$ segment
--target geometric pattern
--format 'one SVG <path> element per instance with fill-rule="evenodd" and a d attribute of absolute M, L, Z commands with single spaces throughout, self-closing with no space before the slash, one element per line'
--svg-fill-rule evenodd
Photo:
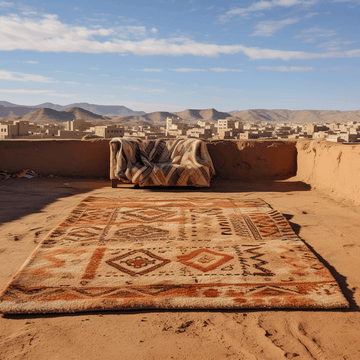
<path fill-rule="evenodd" d="M 76 241 L 85 241 L 94 240 L 99 236 L 103 229 L 99 227 L 95 227 L 83 226 L 85 227 L 73 228 L 68 232 L 68 233 L 66 237 L 67 240 Z"/>
<path fill-rule="evenodd" d="M 123 240 L 130 240 L 134 241 L 144 239 L 164 237 L 169 234 L 169 231 L 151 227 L 149 226 L 139 225 L 135 227 L 130 227 L 122 229 L 120 229 L 114 232 L 114 234 Z"/>
<path fill-rule="evenodd" d="M 140 249 L 142 250 L 137 250 L 131 251 L 120 256 L 115 257 L 106 261 L 107 264 L 121 271 L 130 275 L 141 275 L 149 273 L 170 262 L 170 260 L 164 259 L 148 251 Z"/>
<path fill-rule="evenodd" d="M 0 312 L 11 314 L 76 312 L 99 310 L 156 309 L 316 309 L 348 308 L 349 304 L 331 273 L 295 233 L 284 216 L 260 199 L 242 199 L 235 196 L 230 199 L 224 198 L 179 197 L 175 199 L 139 198 L 110 199 L 99 197 L 88 197 L 82 200 L 57 227 L 46 236 L 34 252 L 0 295 Z"/>
<path fill-rule="evenodd" d="M 169 217 L 172 217 L 174 214 L 164 209 L 156 209 L 158 208 L 148 207 L 150 208 L 141 209 L 143 208 L 127 211 L 122 213 L 124 219 L 135 219 L 139 220 L 143 222 L 153 222 L 161 219 L 165 219 Z"/>
<path fill-rule="evenodd" d="M 186 255 L 182 255 L 178 257 L 178 261 L 186 265 L 190 266 L 203 272 L 207 272 L 208 271 L 213 270 L 229 261 L 234 258 L 229 255 L 217 253 L 206 249 L 200 249 L 192 252 Z"/>

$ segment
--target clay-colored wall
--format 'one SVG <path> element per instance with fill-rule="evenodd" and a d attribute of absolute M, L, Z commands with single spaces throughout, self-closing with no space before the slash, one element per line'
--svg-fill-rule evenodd
<path fill-rule="evenodd" d="M 247 180 L 282 179 L 290 178 L 296 174 L 296 158 L 297 154 L 295 141 L 263 140 L 221 140 L 219 141 L 210 141 L 207 145 L 210 155 L 213 161 L 217 176 L 224 178 Z"/>
<path fill-rule="evenodd" d="M 11 173 L 18 172 L 24 169 L 31 169 L 42 175 L 50 174 L 73 177 L 109 177 L 110 165 L 109 140 L 86 141 L 76 140 L 5 140 L 0 142 L 0 169 L 5 169 Z M 267 179 L 284 179 L 296 175 L 296 151 L 295 142 L 287 141 L 242 141 L 238 140 L 230 141 L 212 141 L 208 143 L 208 149 L 213 161 L 217 176 L 222 178 L 258 180 Z"/>
<path fill-rule="evenodd" d="M 109 161 L 110 157 L 109 140 L 86 141 L 76 140 L 4 140 L 0 142 L 0 169 L 4 169 L 11 173 L 19 172 L 25 169 L 30 169 L 41 175 L 47 175 L 49 174 L 72 177 L 109 177 Z"/>
<path fill-rule="evenodd" d="M 323 190 L 336 197 L 346 198 L 360 204 L 360 145 L 349 145 L 338 143 L 334 143 L 322 140 L 302 140 L 297 142 L 297 147 L 298 155 L 297 160 L 298 164 L 297 179 L 303 181 L 320 190 Z"/>

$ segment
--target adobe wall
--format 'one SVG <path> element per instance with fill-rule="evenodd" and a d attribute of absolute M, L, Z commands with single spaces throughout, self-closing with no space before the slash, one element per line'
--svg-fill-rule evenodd
<path fill-rule="evenodd" d="M 88 177 L 92 178 L 109 177 L 109 161 L 110 157 L 109 140 L 92 141 L 70 140 L 2 140 L 0 143 L 0 169 L 4 169 L 11 173 L 16 173 L 26 169 L 30 169 L 41 175 L 58 175 L 66 177 Z"/>
<path fill-rule="evenodd" d="M 68 177 L 108 178 L 110 165 L 109 140 L 82 141 L 78 140 L 4 140 L 0 141 L 0 169 L 5 169 L 10 173 L 16 173 L 29 168 L 42 175 L 57 175 Z M 208 142 L 208 149 L 213 161 L 217 176 L 226 179 L 253 180 L 274 179 L 285 179 L 295 175 L 296 171 L 296 147 L 294 141 L 286 141 L 228 140 Z"/>
<path fill-rule="evenodd" d="M 207 146 L 215 168 L 216 172 L 219 177 L 231 179 L 248 180 L 281 179 L 286 179 L 295 175 L 297 166 L 296 161 L 297 153 L 295 141 L 267 140 L 215 140 L 209 142 Z"/>
<path fill-rule="evenodd" d="M 305 182 L 313 188 L 317 188 L 337 197 L 346 198 L 360 204 L 360 145 L 348 145 L 318 140 L 283 141 L 279 140 L 216 140 L 208 142 L 208 149 L 213 161 L 217 176 L 224 179 L 252 180 L 287 179 L 296 175 L 296 180 Z M 0 140 L 0 169 L 4 169 L 11 173 L 18 173 L 25 169 L 31 169 L 42 175 L 58 175 L 66 177 L 109 178 L 109 140 L 92 140 L 88 141 L 74 140 Z"/>
<path fill-rule="evenodd" d="M 297 159 L 298 167 L 296 179 L 309 184 L 313 188 L 325 191 L 330 195 L 351 200 L 356 203 L 360 203 L 360 144 L 357 145 L 334 143 L 322 140 L 300 140 L 296 145 L 298 154 Z"/>

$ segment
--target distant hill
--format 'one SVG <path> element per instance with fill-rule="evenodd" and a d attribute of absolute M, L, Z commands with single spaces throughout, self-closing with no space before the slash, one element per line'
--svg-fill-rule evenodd
<path fill-rule="evenodd" d="M 209 109 L 189 109 L 179 112 L 172 113 L 164 111 L 146 113 L 142 111 L 134 111 L 123 106 L 111 105 L 100 105 L 84 103 L 76 103 L 63 106 L 54 104 L 49 102 L 34 106 L 26 106 L 18 105 L 5 101 L 0 101 L 0 117 L 7 118 L 22 117 L 28 114 L 31 122 L 40 122 L 44 123 L 48 120 L 52 122 L 63 121 L 82 118 L 94 122 L 101 122 L 102 124 L 113 123 L 120 123 L 124 125 L 144 125 L 148 124 L 159 125 L 164 125 L 166 117 L 180 117 L 184 122 L 195 123 L 199 120 L 205 121 L 213 123 L 218 120 L 232 117 L 244 122 L 258 123 L 265 122 L 310 123 L 325 123 L 355 121 L 360 122 L 360 110 L 352 111 L 301 110 L 294 110 L 278 109 L 272 110 L 262 109 L 236 110 L 228 112 L 220 112 L 213 108 Z M 39 112 L 36 111 L 45 109 Z"/>
<path fill-rule="evenodd" d="M 261 121 L 270 122 L 280 122 L 297 123 L 301 124 L 306 123 L 327 123 L 355 121 L 360 121 L 360 111 L 341 111 L 319 110 L 289 110 L 281 109 L 277 110 L 255 109 L 250 110 L 238 111 L 232 111 L 228 112 L 233 116 L 236 116 L 247 122 L 257 122 Z"/>
<path fill-rule="evenodd" d="M 220 112 L 215 109 L 211 108 L 213 109 L 198 110 L 194 109 L 190 109 L 180 112 L 176 112 L 175 114 L 181 118 L 183 119 L 196 120 L 196 121 L 200 120 L 214 122 L 220 119 L 225 119 L 231 117 L 232 115 L 228 113 Z"/>
<path fill-rule="evenodd" d="M 16 120 L 21 120 L 36 123 L 53 123 L 69 121 L 77 119 L 82 119 L 89 122 L 105 124 L 106 123 L 110 123 L 109 118 L 104 116 L 98 115 L 86 110 L 79 108 L 72 108 L 65 111 L 58 111 L 53 109 L 47 108 L 42 108 L 36 110 L 32 109 L 33 111 L 22 116 L 18 116 Z"/>
<path fill-rule="evenodd" d="M 100 105 L 84 103 L 73 103 L 75 104 L 65 105 L 66 109 L 76 107 L 84 109 L 96 114 L 101 115 L 108 115 L 106 116 L 115 115 L 119 116 L 140 115 L 145 114 L 145 112 L 141 111 L 135 111 L 128 108 L 124 106 L 112 105 Z"/>
<path fill-rule="evenodd" d="M 48 108 L 42 108 L 37 110 L 36 110 L 29 113 L 23 116 L 20 120 L 32 122 L 37 123 L 46 123 L 63 122 L 73 120 L 76 118 L 74 114 L 66 111 L 59 111 Z"/>
<path fill-rule="evenodd" d="M 22 116 L 31 112 L 35 110 L 32 108 L 27 107 L 9 106 L 4 106 L 0 104 L 0 117 L 9 117 L 9 116 L 13 117 Z"/>
<path fill-rule="evenodd" d="M 155 112 L 149 113 L 139 116 L 128 116 L 122 119 L 125 121 L 128 123 L 135 124 L 135 122 L 139 122 L 144 121 L 153 124 L 164 125 L 167 117 L 179 117 L 182 121 L 191 123 L 195 123 L 200 120 L 211 122 L 215 122 L 219 119 L 223 119 L 228 118 L 233 116 L 228 113 L 220 112 L 214 109 L 196 110 L 198 109 L 189 109 L 181 112 L 169 113 L 171 112 Z M 121 119 L 116 119 L 120 121 Z"/>
<path fill-rule="evenodd" d="M 0 107 L 1 105 L 7 108 L 11 108 L 13 113 L 17 116 L 23 115 L 26 113 L 32 112 L 34 109 L 47 108 L 59 111 L 65 111 L 72 108 L 81 108 L 83 109 L 99 115 L 127 116 L 142 115 L 146 113 L 142 111 L 135 111 L 128 108 L 124 106 L 112 105 L 100 105 L 84 103 L 75 103 L 63 106 L 55 104 L 48 102 L 42 104 L 30 106 L 25 106 L 13 104 L 6 101 L 0 101 Z"/>
<path fill-rule="evenodd" d="M 9 107 L 21 107 L 21 105 L 17 105 L 6 101 L 0 101 L 0 106 Z"/>

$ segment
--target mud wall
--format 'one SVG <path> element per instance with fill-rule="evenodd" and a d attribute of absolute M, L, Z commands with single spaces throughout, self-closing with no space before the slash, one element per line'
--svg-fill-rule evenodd
<path fill-rule="evenodd" d="M 25 169 L 31 169 L 42 175 L 49 175 L 49 174 L 72 177 L 88 177 L 92 178 L 109 177 L 110 165 L 109 140 L 82 141 L 78 140 L 1 140 L 0 145 L 0 169 L 5 169 L 11 173 L 19 172 Z M 208 142 L 208 149 L 213 161 L 217 176 L 226 179 L 252 180 L 273 179 L 285 179 L 295 175 L 296 171 L 296 147 L 294 141 L 248 141 L 236 140 L 230 141 L 225 140 Z"/>
<path fill-rule="evenodd" d="M 109 177 L 109 161 L 110 157 L 109 140 L 86 141 L 76 140 L 2 140 L 0 143 L 0 169 L 4 169 L 11 173 L 15 173 L 26 169 L 30 169 L 41 175 L 58 175 L 66 177 L 93 177 L 97 178 L 104 177 Z"/>
<path fill-rule="evenodd" d="M 335 197 L 346 198 L 360 204 L 360 144 L 356 145 L 336 143 L 320 140 L 302 140 L 297 142 L 297 161 L 298 167 L 296 179 L 308 183 L 311 187 L 320 189 Z"/>
<path fill-rule="evenodd" d="M 295 141 L 267 140 L 224 140 L 220 141 L 212 141 L 208 143 L 208 149 L 214 165 L 217 175 L 222 178 L 248 180 L 281 179 L 286 179 L 295 175 L 297 166 L 296 161 L 297 152 Z"/>

